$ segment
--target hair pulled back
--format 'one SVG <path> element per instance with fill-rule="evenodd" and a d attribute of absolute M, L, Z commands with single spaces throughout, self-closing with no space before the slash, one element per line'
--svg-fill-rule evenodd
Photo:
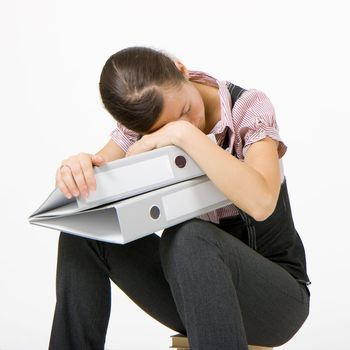
<path fill-rule="evenodd" d="M 176 66 L 173 60 L 169 55 L 151 48 L 145 47 L 128 47 L 112 55 L 106 62 L 101 73 L 99 87 L 102 100 L 105 107 L 112 116 L 116 120 L 129 129 L 139 133 L 146 133 L 158 119 L 162 111 L 164 103 L 162 88 L 179 87 L 187 80 Z"/>

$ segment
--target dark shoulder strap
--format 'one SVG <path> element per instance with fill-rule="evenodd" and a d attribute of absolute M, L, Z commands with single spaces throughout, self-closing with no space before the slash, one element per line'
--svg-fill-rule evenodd
<path fill-rule="evenodd" d="M 230 93 L 232 102 L 232 108 L 233 108 L 236 102 L 244 91 L 246 91 L 246 90 L 230 82 L 226 82 L 228 83 L 226 84 Z"/>
<path fill-rule="evenodd" d="M 236 102 L 244 91 L 246 91 L 246 90 L 230 82 L 226 82 L 226 85 L 230 93 L 231 97 L 232 104 L 232 108 L 233 108 Z M 222 148 L 226 149 L 228 147 L 229 143 L 229 136 L 230 136 L 228 132 L 226 132 L 225 138 L 223 143 Z M 234 149 L 233 151 L 233 155 L 235 155 L 234 153 Z"/>
<path fill-rule="evenodd" d="M 256 238 L 256 231 L 250 217 L 242 210 L 237 207 L 237 209 L 241 217 L 245 223 L 247 228 L 248 242 L 248 246 L 255 250 L 257 250 Z M 227 86 L 231 96 L 232 104 L 232 108 L 233 108 L 236 102 L 244 91 L 246 91 L 246 90 L 236 85 L 229 82 L 227 82 Z M 230 136 L 228 132 L 226 132 L 224 142 L 222 147 L 225 149 L 228 147 L 229 143 L 229 136 Z M 233 147 L 232 154 L 235 155 L 235 151 Z"/>

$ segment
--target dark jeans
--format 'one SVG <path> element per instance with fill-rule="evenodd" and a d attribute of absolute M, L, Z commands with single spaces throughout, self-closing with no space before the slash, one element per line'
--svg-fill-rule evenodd
<path fill-rule="evenodd" d="M 266 346 L 279 346 L 285 343 L 299 330 L 309 313 L 309 293 L 307 288 L 300 284 L 283 268 L 259 254 L 231 234 L 235 225 L 226 225 L 224 230 L 217 225 L 197 219 L 193 219 L 165 230 L 160 238 L 156 233 L 123 245 L 105 243 L 62 233 L 59 240 L 57 275 L 57 300 L 49 348 L 59 350 L 82 349 L 103 350 L 110 312 L 111 295 L 110 288 L 110 279 L 140 307 L 151 316 L 174 331 L 187 334 L 191 350 L 247 350 L 247 344 Z"/>

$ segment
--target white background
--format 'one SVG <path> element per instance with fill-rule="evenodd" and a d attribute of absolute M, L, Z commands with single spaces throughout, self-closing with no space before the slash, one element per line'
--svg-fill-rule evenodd
<path fill-rule="evenodd" d="M 180 1 L 103 1 L 1 0 L 0 19 L 1 50 L 0 59 L 1 222 L 0 265 L 0 350 L 38 350 L 47 348 L 55 301 L 55 275 L 58 232 L 29 225 L 27 219 L 54 187 L 55 170 L 63 158 L 80 151 L 95 152 L 108 141 L 114 122 L 102 107 L 98 92 L 98 81 L 101 68 L 110 55 L 127 46 L 142 45 L 166 50 L 180 58 L 189 69 L 203 70 L 222 80 L 229 80 L 247 88 L 257 88 L 266 92 L 275 105 L 281 136 L 289 147 L 284 162 L 296 226 L 303 240 L 307 254 L 312 296 L 310 316 L 296 336 L 281 348 L 288 350 L 313 349 L 346 349 L 349 345 L 349 260 L 348 256 L 349 234 L 349 171 L 345 168 L 348 162 L 349 106 L 349 19 L 345 1 L 218 1 L 214 2 Z M 107 349 L 166 349 L 170 344 L 169 336 L 175 333 L 148 316 L 113 284 L 113 305 L 106 345 Z"/>

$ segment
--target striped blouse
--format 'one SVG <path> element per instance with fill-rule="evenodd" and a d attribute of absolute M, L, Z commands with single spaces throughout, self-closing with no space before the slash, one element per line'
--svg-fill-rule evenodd
<path fill-rule="evenodd" d="M 189 71 L 189 79 L 194 82 L 209 85 L 218 88 L 221 104 L 221 118 L 209 133 L 215 135 L 216 142 L 219 146 L 223 145 L 224 139 L 227 131 L 229 133 L 230 141 L 227 150 L 231 154 L 234 148 L 236 157 L 243 161 L 249 146 L 253 143 L 265 138 L 267 136 L 279 141 L 278 150 L 281 168 L 281 183 L 283 180 L 283 167 L 281 158 L 285 154 L 287 147 L 280 138 L 273 105 L 266 95 L 262 92 L 255 89 L 251 89 L 243 92 L 232 109 L 231 97 L 226 85 L 227 81 L 220 81 L 205 72 L 197 71 Z M 137 133 L 128 129 L 118 122 L 116 128 L 112 131 L 110 135 L 113 141 L 126 152 L 129 147 L 139 138 Z M 211 222 L 218 223 L 221 218 L 238 215 L 238 210 L 233 204 L 224 207 L 202 215 L 198 218 Z"/>

